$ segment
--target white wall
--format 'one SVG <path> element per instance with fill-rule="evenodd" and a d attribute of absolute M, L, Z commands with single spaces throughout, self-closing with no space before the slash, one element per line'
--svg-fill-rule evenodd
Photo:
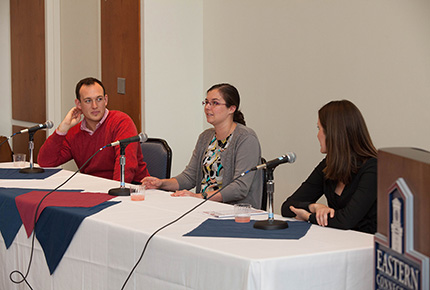
<path fill-rule="evenodd" d="M 189 160 L 197 138 L 203 127 L 203 110 L 200 102 L 204 99 L 203 76 L 203 35 L 202 0 L 179 1 L 173 0 L 145 0 L 144 5 L 143 26 L 144 48 L 143 71 L 144 77 L 143 88 L 145 104 L 145 125 L 144 130 L 151 137 L 160 137 L 167 140 L 173 151 L 172 176 L 176 175 L 182 171 Z"/>
<path fill-rule="evenodd" d="M 10 40 L 10 8 L 8 0 L 0 0 L 0 102 L 1 106 L 0 121 L 0 135 L 9 136 L 12 134 L 12 120 L 11 85 L 11 63 Z"/>
<path fill-rule="evenodd" d="M 75 87 L 77 82 L 85 77 L 90 76 L 101 79 L 101 51 L 100 16 L 100 1 L 96 0 L 76 0 L 74 1 L 61 1 L 61 75 L 62 91 L 62 117 L 64 117 L 71 108 L 75 106 Z"/>
<path fill-rule="evenodd" d="M 329 101 L 335 99 L 350 99 L 360 108 L 366 120 L 376 147 L 411 146 L 430 149 L 430 137 L 428 133 L 430 98 L 430 1 L 357 1 L 333 0 L 329 1 L 273 0 L 269 1 L 249 0 L 220 0 L 216 1 L 204 1 L 204 87 L 220 81 L 230 82 L 238 87 L 242 97 L 244 114 L 249 126 L 256 130 L 261 142 L 264 158 L 271 159 L 291 150 L 297 153 L 297 160 L 295 164 L 279 166 L 275 172 L 275 211 L 279 213 L 281 204 L 300 184 L 323 157 L 319 152 L 319 146 L 316 136 L 317 109 Z"/>

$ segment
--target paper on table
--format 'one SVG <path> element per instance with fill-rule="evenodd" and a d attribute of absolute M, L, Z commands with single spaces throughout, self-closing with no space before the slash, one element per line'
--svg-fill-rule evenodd
<path fill-rule="evenodd" d="M 231 218 L 235 216 L 234 213 L 234 208 L 226 210 L 210 211 L 203 211 L 203 213 L 219 218 Z M 260 215 L 267 214 L 267 212 L 262 210 L 251 208 L 251 210 L 250 214 L 253 215 Z"/>

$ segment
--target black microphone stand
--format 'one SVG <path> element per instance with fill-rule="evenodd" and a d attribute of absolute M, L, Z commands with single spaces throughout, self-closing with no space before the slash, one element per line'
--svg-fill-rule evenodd
<path fill-rule="evenodd" d="M 120 187 L 118 188 L 110 189 L 108 192 L 109 195 L 122 196 L 129 196 L 130 194 L 130 188 L 126 188 L 125 186 L 124 175 L 126 159 L 125 156 L 125 149 L 128 144 L 122 144 L 121 142 L 120 147 L 120 173 L 121 171 Z"/>
<path fill-rule="evenodd" d="M 265 170 L 267 170 L 267 183 L 266 181 L 268 200 L 268 219 L 263 221 L 256 221 L 254 224 L 254 228 L 268 230 L 283 229 L 288 228 L 288 224 L 286 221 L 276 220 L 274 219 L 273 206 L 273 197 L 274 189 L 273 172 L 275 168 L 271 168 L 269 167 Z"/>
<path fill-rule="evenodd" d="M 34 134 L 36 131 L 33 132 L 29 131 L 29 144 L 30 162 L 30 167 L 24 168 L 19 171 L 21 173 L 29 174 L 34 173 L 43 173 L 45 170 L 41 168 L 37 167 L 34 167 L 33 160 L 34 141 Z"/>

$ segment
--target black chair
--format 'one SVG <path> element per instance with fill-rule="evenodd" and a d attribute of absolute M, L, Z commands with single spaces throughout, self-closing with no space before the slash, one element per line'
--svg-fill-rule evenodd
<path fill-rule="evenodd" d="M 172 155 L 172 151 L 170 147 L 165 140 L 157 138 L 148 138 L 146 142 L 141 143 L 141 147 L 143 155 L 143 161 L 146 162 L 149 173 L 152 176 L 162 179 L 170 178 L 171 172 Z"/>
<path fill-rule="evenodd" d="M 263 182 L 262 197 L 261 209 L 265 211 L 267 210 L 267 201 L 268 203 L 267 196 L 267 170 L 265 169 L 263 169 L 263 173 L 262 174 L 263 178 Z M 264 159 L 262 156 L 261 160 L 261 164 L 267 163 L 266 162 L 265 157 Z"/>

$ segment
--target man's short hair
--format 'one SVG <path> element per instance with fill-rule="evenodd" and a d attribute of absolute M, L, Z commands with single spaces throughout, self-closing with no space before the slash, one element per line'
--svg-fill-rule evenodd
<path fill-rule="evenodd" d="M 104 86 L 102 83 L 102 82 L 95 78 L 91 77 L 88 77 L 81 80 L 77 83 L 75 93 L 76 93 L 76 97 L 79 101 L 80 100 L 80 96 L 79 91 L 80 93 L 80 89 L 83 85 L 90 86 L 88 85 L 93 85 L 96 83 L 100 85 L 102 87 L 103 91 L 103 96 L 107 95 L 106 94 Z"/>

